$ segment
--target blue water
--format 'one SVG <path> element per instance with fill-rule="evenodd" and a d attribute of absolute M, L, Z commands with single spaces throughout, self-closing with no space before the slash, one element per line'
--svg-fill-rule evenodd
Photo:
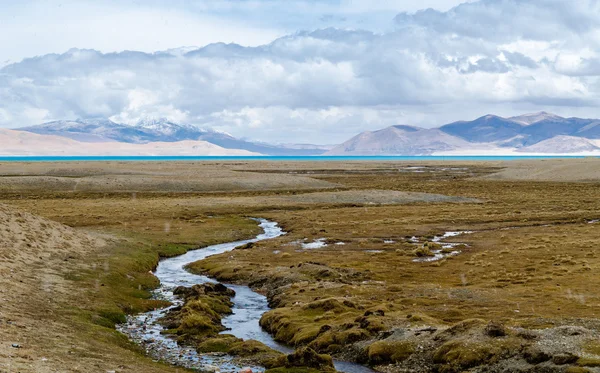
<path fill-rule="evenodd" d="M 123 161 L 127 162 L 136 161 L 503 161 L 536 159 L 556 159 L 567 158 L 571 159 L 586 158 L 586 156 L 8 156 L 0 157 L 0 162 L 42 162 L 73 161 Z"/>

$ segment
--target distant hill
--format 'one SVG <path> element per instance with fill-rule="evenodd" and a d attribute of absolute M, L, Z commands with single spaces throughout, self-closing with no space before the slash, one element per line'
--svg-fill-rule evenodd
<path fill-rule="evenodd" d="M 363 132 L 331 150 L 327 154 L 335 155 L 337 154 L 358 155 L 401 154 L 421 155 L 430 154 L 436 151 L 442 151 L 451 150 L 469 145 L 467 141 L 461 139 L 447 134 L 438 129 L 424 129 L 415 127 L 396 125 L 381 130 L 370 132 Z"/>
<path fill-rule="evenodd" d="M 463 153 L 476 154 L 508 154 L 512 153 L 559 154 L 592 153 L 600 152 L 596 140 L 600 139 L 600 119 L 566 118 L 546 112 L 540 112 L 508 118 L 492 115 L 486 115 L 471 121 L 458 121 L 432 129 L 426 129 L 410 126 L 393 126 L 377 131 L 364 132 L 352 138 L 328 152 L 329 155 L 424 155 L 450 153 L 455 154 Z"/>
<path fill-rule="evenodd" d="M 152 142 L 140 144 L 113 142 L 101 142 L 85 143 L 61 136 L 35 134 L 28 132 L 4 129 L 0 129 L 0 156 L 250 156 L 259 154 L 237 149 L 226 149 L 205 141 L 195 140 L 187 140 L 175 142 Z"/>
<path fill-rule="evenodd" d="M 428 129 L 407 125 L 395 125 L 380 130 L 363 132 L 339 145 L 321 146 L 306 144 L 272 144 L 242 140 L 226 133 L 185 124 L 175 123 L 165 119 L 153 119 L 143 120 L 133 125 L 120 124 L 107 119 L 86 119 L 56 121 L 18 129 L 36 134 L 57 136 L 74 140 L 80 143 L 127 144 L 135 145 L 160 144 L 159 149 L 168 148 L 167 143 L 195 142 L 212 145 L 235 152 L 243 151 L 265 155 L 284 155 L 291 156 L 314 155 L 383 155 L 482 154 L 600 154 L 600 119 L 568 118 L 545 112 L 540 112 L 507 118 L 489 114 L 471 121 L 460 121 L 447 124 L 438 128 Z M 125 149 L 125 145 L 119 145 L 119 149 Z"/>
<path fill-rule="evenodd" d="M 238 139 L 226 133 L 208 129 L 204 129 L 191 125 L 175 123 L 163 118 L 143 120 L 133 125 L 119 124 L 107 119 L 84 119 L 55 121 L 28 127 L 18 128 L 19 131 L 25 131 L 45 135 L 51 135 L 65 137 L 82 142 L 117 142 L 139 144 L 154 142 L 177 142 L 186 140 L 203 141 L 228 149 L 239 149 L 267 155 L 317 155 L 323 153 L 327 150 L 316 146 L 305 145 L 300 147 L 288 147 L 258 143 Z"/>
<path fill-rule="evenodd" d="M 456 122 L 442 126 L 440 130 L 446 133 L 463 139 L 470 142 L 493 142 L 507 140 L 516 136 L 522 131 L 523 125 L 514 121 L 493 115 L 487 115 L 472 121 L 464 121 Z"/>
<path fill-rule="evenodd" d="M 582 137 L 590 139 L 600 139 L 600 119 L 564 118 L 551 113 L 541 112 L 508 118 L 504 118 L 492 115 L 487 115 L 472 121 L 465 121 L 444 125 L 440 129 L 445 132 L 462 138 L 470 142 L 489 143 L 499 143 L 504 141 L 503 146 L 510 147 L 521 147 L 530 146 L 542 141 L 559 136 L 567 136 Z"/>
<path fill-rule="evenodd" d="M 592 152 L 599 151 L 600 149 L 593 141 L 585 138 L 559 135 L 552 138 L 542 141 L 530 146 L 517 149 L 521 152 L 536 153 L 573 153 Z"/>

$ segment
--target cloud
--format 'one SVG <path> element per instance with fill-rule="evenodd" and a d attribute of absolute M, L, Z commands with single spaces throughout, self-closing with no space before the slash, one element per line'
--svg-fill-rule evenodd
<path fill-rule="evenodd" d="M 600 99 L 599 60 L 600 10 L 596 1 L 575 0 L 568 5 L 556 0 L 484 0 L 458 6 L 447 11 L 431 10 L 397 14 L 389 31 L 327 28 L 293 33 L 256 46 L 216 43 L 200 48 L 169 49 L 165 51 L 104 53 L 90 49 L 73 49 L 61 54 L 47 54 L 0 68 L 0 126 L 33 125 L 45 120 L 81 117 L 110 117 L 121 122 L 134 122 L 143 117 L 153 116 L 219 128 L 240 136 L 276 141 L 338 142 L 359 131 L 400 123 L 433 126 L 487 112 L 516 115 L 518 110 L 556 109 L 591 113 Z"/>
<path fill-rule="evenodd" d="M 562 0 L 530 0 L 526 1 L 514 0 L 482 0 L 477 2 L 461 4 L 445 12 L 432 9 L 422 10 L 414 14 L 402 13 L 396 16 L 395 20 L 398 28 L 419 27 L 441 34 L 454 35 L 470 38 L 482 38 L 486 40 L 498 42 L 509 42 L 516 39 L 541 40 L 556 39 L 562 39 L 579 36 L 596 30 L 600 5 L 596 0 L 575 0 L 566 2 Z"/>
<path fill-rule="evenodd" d="M 417 3 L 404 0 L 390 0 L 375 2 L 364 0 L 209 0 L 196 1 L 182 0 L 68 0 L 58 1 L 36 0 L 21 0 L 16 2 L 3 1 L 0 22 L 2 29 L 0 36 L 0 66 L 36 55 L 65 51 L 71 48 L 86 48 L 109 52 L 132 50 L 151 52 L 181 46 L 200 46 L 215 42 L 235 43 L 254 46 L 267 43 L 280 36 L 302 30 L 331 27 L 363 28 L 382 31 L 391 27 L 389 20 L 398 11 L 416 11 L 422 6 L 444 10 L 459 3 L 463 0 L 423 0 Z"/>

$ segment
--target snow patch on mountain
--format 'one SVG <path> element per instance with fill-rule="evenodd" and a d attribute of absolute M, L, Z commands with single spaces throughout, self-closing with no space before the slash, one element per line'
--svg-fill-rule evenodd
<path fill-rule="evenodd" d="M 0 129 L 1 156 L 252 156 L 260 154 L 237 149 L 226 149 L 204 141 L 195 141 L 189 140 L 177 142 L 151 142 L 142 144 L 106 142 L 86 143 L 59 136 L 34 134 L 30 132 Z"/>
<path fill-rule="evenodd" d="M 565 118 L 559 116 L 548 112 L 541 111 L 536 113 L 531 113 L 513 117 L 507 119 L 520 123 L 524 125 L 529 125 L 545 120 L 561 120 Z"/>
<path fill-rule="evenodd" d="M 65 121 L 56 121 L 18 129 L 38 134 L 61 136 L 84 142 L 114 142 L 140 144 L 154 142 L 176 142 L 188 140 L 199 141 L 205 141 L 227 149 L 242 149 L 254 153 L 273 155 L 316 155 L 324 153 L 324 149 L 314 146 L 309 146 L 298 148 L 288 148 L 281 146 L 257 143 L 238 139 L 225 132 L 207 128 L 201 128 L 194 125 L 176 123 L 166 118 L 150 118 L 143 118 L 132 124 L 125 124 L 117 123 L 109 119 L 81 119 Z"/>

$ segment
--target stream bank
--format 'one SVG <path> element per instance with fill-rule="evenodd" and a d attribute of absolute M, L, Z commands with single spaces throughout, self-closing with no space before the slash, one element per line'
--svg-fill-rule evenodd
<path fill-rule="evenodd" d="M 160 320 L 169 313 L 183 306 L 184 301 L 173 292 L 178 287 L 190 287 L 194 285 L 216 283 L 214 279 L 206 276 L 190 273 L 184 269 L 187 264 L 205 259 L 209 256 L 225 253 L 243 245 L 278 237 L 286 233 L 275 223 L 262 219 L 256 219 L 264 232 L 253 239 L 233 242 L 210 246 L 202 249 L 190 251 L 180 256 L 161 260 L 154 273 L 162 285 L 154 291 L 154 297 L 171 302 L 169 307 L 130 317 L 126 323 L 119 326 L 119 330 L 141 346 L 154 359 L 190 369 L 227 373 L 234 373 L 249 367 L 254 372 L 264 372 L 264 368 L 260 366 L 239 366 L 233 357 L 222 353 L 200 354 L 193 348 L 181 345 L 171 336 L 164 334 L 165 329 Z M 245 340 L 256 340 L 275 350 L 287 354 L 294 350 L 277 342 L 259 326 L 259 321 L 263 314 L 270 310 L 266 297 L 253 291 L 249 287 L 240 285 L 226 285 L 234 291 L 232 314 L 223 318 L 222 323 L 227 330 L 223 332 Z M 369 373 L 374 371 L 364 366 L 348 362 L 334 361 L 337 371 L 348 373 Z"/>

